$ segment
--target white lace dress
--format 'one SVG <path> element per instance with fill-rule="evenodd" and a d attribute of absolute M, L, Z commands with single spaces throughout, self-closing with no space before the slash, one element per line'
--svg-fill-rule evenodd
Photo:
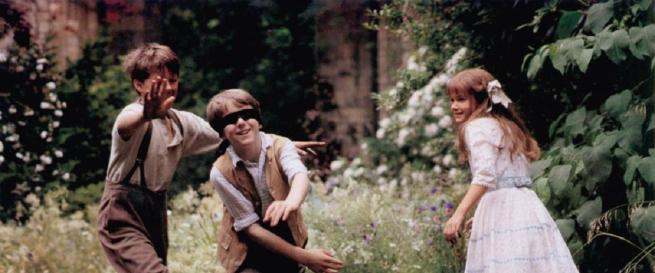
<path fill-rule="evenodd" d="M 492 118 L 480 118 L 467 123 L 465 130 L 465 140 L 469 153 L 469 159 L 472 175 L 472 184 L 482 185 L 489 188 L 480 200 L 475 212 L 470 239 L 469 238 L 465 273 L 569 273 L 578 272 L 570 253 L 555 223 L 547 210 L 530 186 L 532 182 L 529 176 L 527 159 L 522 155 L 511 157 L 509 150 L 501 145 L 503 133 L 497 121 Z"/>

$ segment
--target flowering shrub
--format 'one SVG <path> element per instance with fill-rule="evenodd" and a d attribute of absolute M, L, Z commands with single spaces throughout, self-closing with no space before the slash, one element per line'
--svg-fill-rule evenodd
<path fill-rule="evenodd" d="M 334 175 L 328 179 L 328 187 L 355 181 L 364 181 L 373 184 L 397 186 L 445 179 L 446 177 L 451 180 L 459 178 L 462 172 L 456 167 L 456 161 L 454 155 L 453 122 L 448 113 L 448 100 L 445 90 L 446 83 L 461 65 L 466 54 L 466 49 L 462 48 L 454 54 L 446 64 L 442 72 L 430 78 L 422 62 L 428 54 L 426 48 L 420 48 L 414 56 L 409 58 L 404 72 L 404 80 L 399 81 L 394 88 L 377 97 L 380 108 L 387 112 L 388 116 L 379 121 L 375 138 L 370 138 L 361 148 L 360 156 L 349 162 L 343 159 L 332 162 L 330 166 Z"/>
<path fill-rule="evenodd" d="M 10 46 L 7 51 L 0 51 L 0 76 L 2 89 L 0 93 L 0 120 L 2 125 L 0 129 L 0 179 L 2 186 L 0 201 L 0 219 L 13 218 L 22 219 L 26 208 L 24 203 L 20 203 L 30 192 L 40 196 L 44 191 L 47 183 L 70 179 L 69 167 L 61 162 L 65 151 L 57 145 L 55 139 L 60 126 L 60 121 L 66 108 L 66 103 L 61 101 L 57 94 L 59 77 L 53 70 L 52 56 L 39 47 L 23 48 L 16 46 Z"/>

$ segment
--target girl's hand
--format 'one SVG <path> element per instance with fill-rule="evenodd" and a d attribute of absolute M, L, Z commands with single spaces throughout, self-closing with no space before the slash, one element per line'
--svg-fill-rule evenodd
<path fill-rule="evenodd" d="M 457 215 L 453 215 L 447 222 L 444 228 L 443 232 L 445 237 L 447 241 L 451 242 L 455 242 L 458 236 L 458 232 L 462 225 L 463 219 L 463 217 Z"/>
<path fill-rule="evenodd" d="M 290 214 L 298 209 L 301 206 L 286 200 L 283 201 L 275 201 L 270 204 L 265 213 L 263 221 L 270 224 L 272 226 L 276 226 L 281 220 L 285 222 Z"/>
<path fill-rule="evenodd" d="M 151 82 L 150 90 L 149 90 L 142 94 L 142 99 L 144 107 L 143 117 L 147 120 L 164 117 L 166 113 L 172 106 L 175 99 L 171 89 L 166 88 L 167 84 L 167 79 L 163 79 L 160 77 L 158 77 Z"/>
<path fill-rule="evenodd" d="M 313 156 L 317 156 L 317 153 L 311 148 L 317 148 L 326 146 L 326 143 L 321 141 L 295 141 L 293 142 L 296 148 L 296 150 L 301 157 L 306 157 L 310 155 Z"/>
<path fill-rule="evenodd" d="M 343 262 L 337 259 L 329 252 L 325 250 L 319 249 L 314 249 L 310 250 L 305 250 L 302 260 L 298 262 L 310 268 L 313 272 L 318 273 L 338 272 L 343 266 Z"/>

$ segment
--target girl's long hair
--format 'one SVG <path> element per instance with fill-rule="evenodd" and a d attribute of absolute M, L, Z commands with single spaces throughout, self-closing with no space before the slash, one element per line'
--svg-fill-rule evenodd
<path fill-rule="evenodd" d="M 478 68 L 472 68 L 460 72 L 448 81 L 447 88 L 448 94 L 467 94 L 475 100 L 475 108 L 469 117 L 465 121 L 458 125 L 457 132 L 457 149 L 459 156 L 459 161 L 463 163 L 468 160 L 468 151 L 464 141 L 464 129 L 469 121 L 482 117 L 490 117 L 497 120 L 503 132 L 503 137 L 500 144 L 508 148 L 512 157 L 521 154 L 525 155 L 528 160 L 533 161 L 539 158 L 541 152 L 537 142 L 530 134 L 515 108 L 512 102 L 507 109 L 501 104 L 493 104 L 487 93 L 487 84 L 495 79 L 490 73 L 485 70 Z M 487 111 L 490 106 L 492 111 Z"/>

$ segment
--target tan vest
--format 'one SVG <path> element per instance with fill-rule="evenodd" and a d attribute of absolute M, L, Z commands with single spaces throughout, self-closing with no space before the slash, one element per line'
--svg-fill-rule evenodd
<path fill-rule="evenodd" d="M 246 244 L 240 238 L 233 228 L 234 219 L 229 213 L 225 207 L 223 213 L 223 219 L 217 235 L 218 241 L 218 257 L 227 273 L 233 273 L 238 269 L 245 259 L 248 251 Z M 282 149 L 290 140 L 286 138 L 272 134 L 268 134 L 273 140 L 272 145 L 267 148 L 265 164 L 265 175 L 269 191 L 274 201 L 285 200 L 289 192 L 290 188 L 288 179 L 282 170 L 278 160 Z M 218 169 L 225 178 L 250 201 L 257 210 L 262 206 L 252 178 L 250 174 L 242 164 L 238 164 L 236 168 L 232 163 L 229 153 L 225 153 L 214 162 L 214 167 Z M 289 215 L 287 222 L 296 246 L 303 247 L 307 239 L 307 228 L 304 223 L 301 211 L 299 210 Z"/>

